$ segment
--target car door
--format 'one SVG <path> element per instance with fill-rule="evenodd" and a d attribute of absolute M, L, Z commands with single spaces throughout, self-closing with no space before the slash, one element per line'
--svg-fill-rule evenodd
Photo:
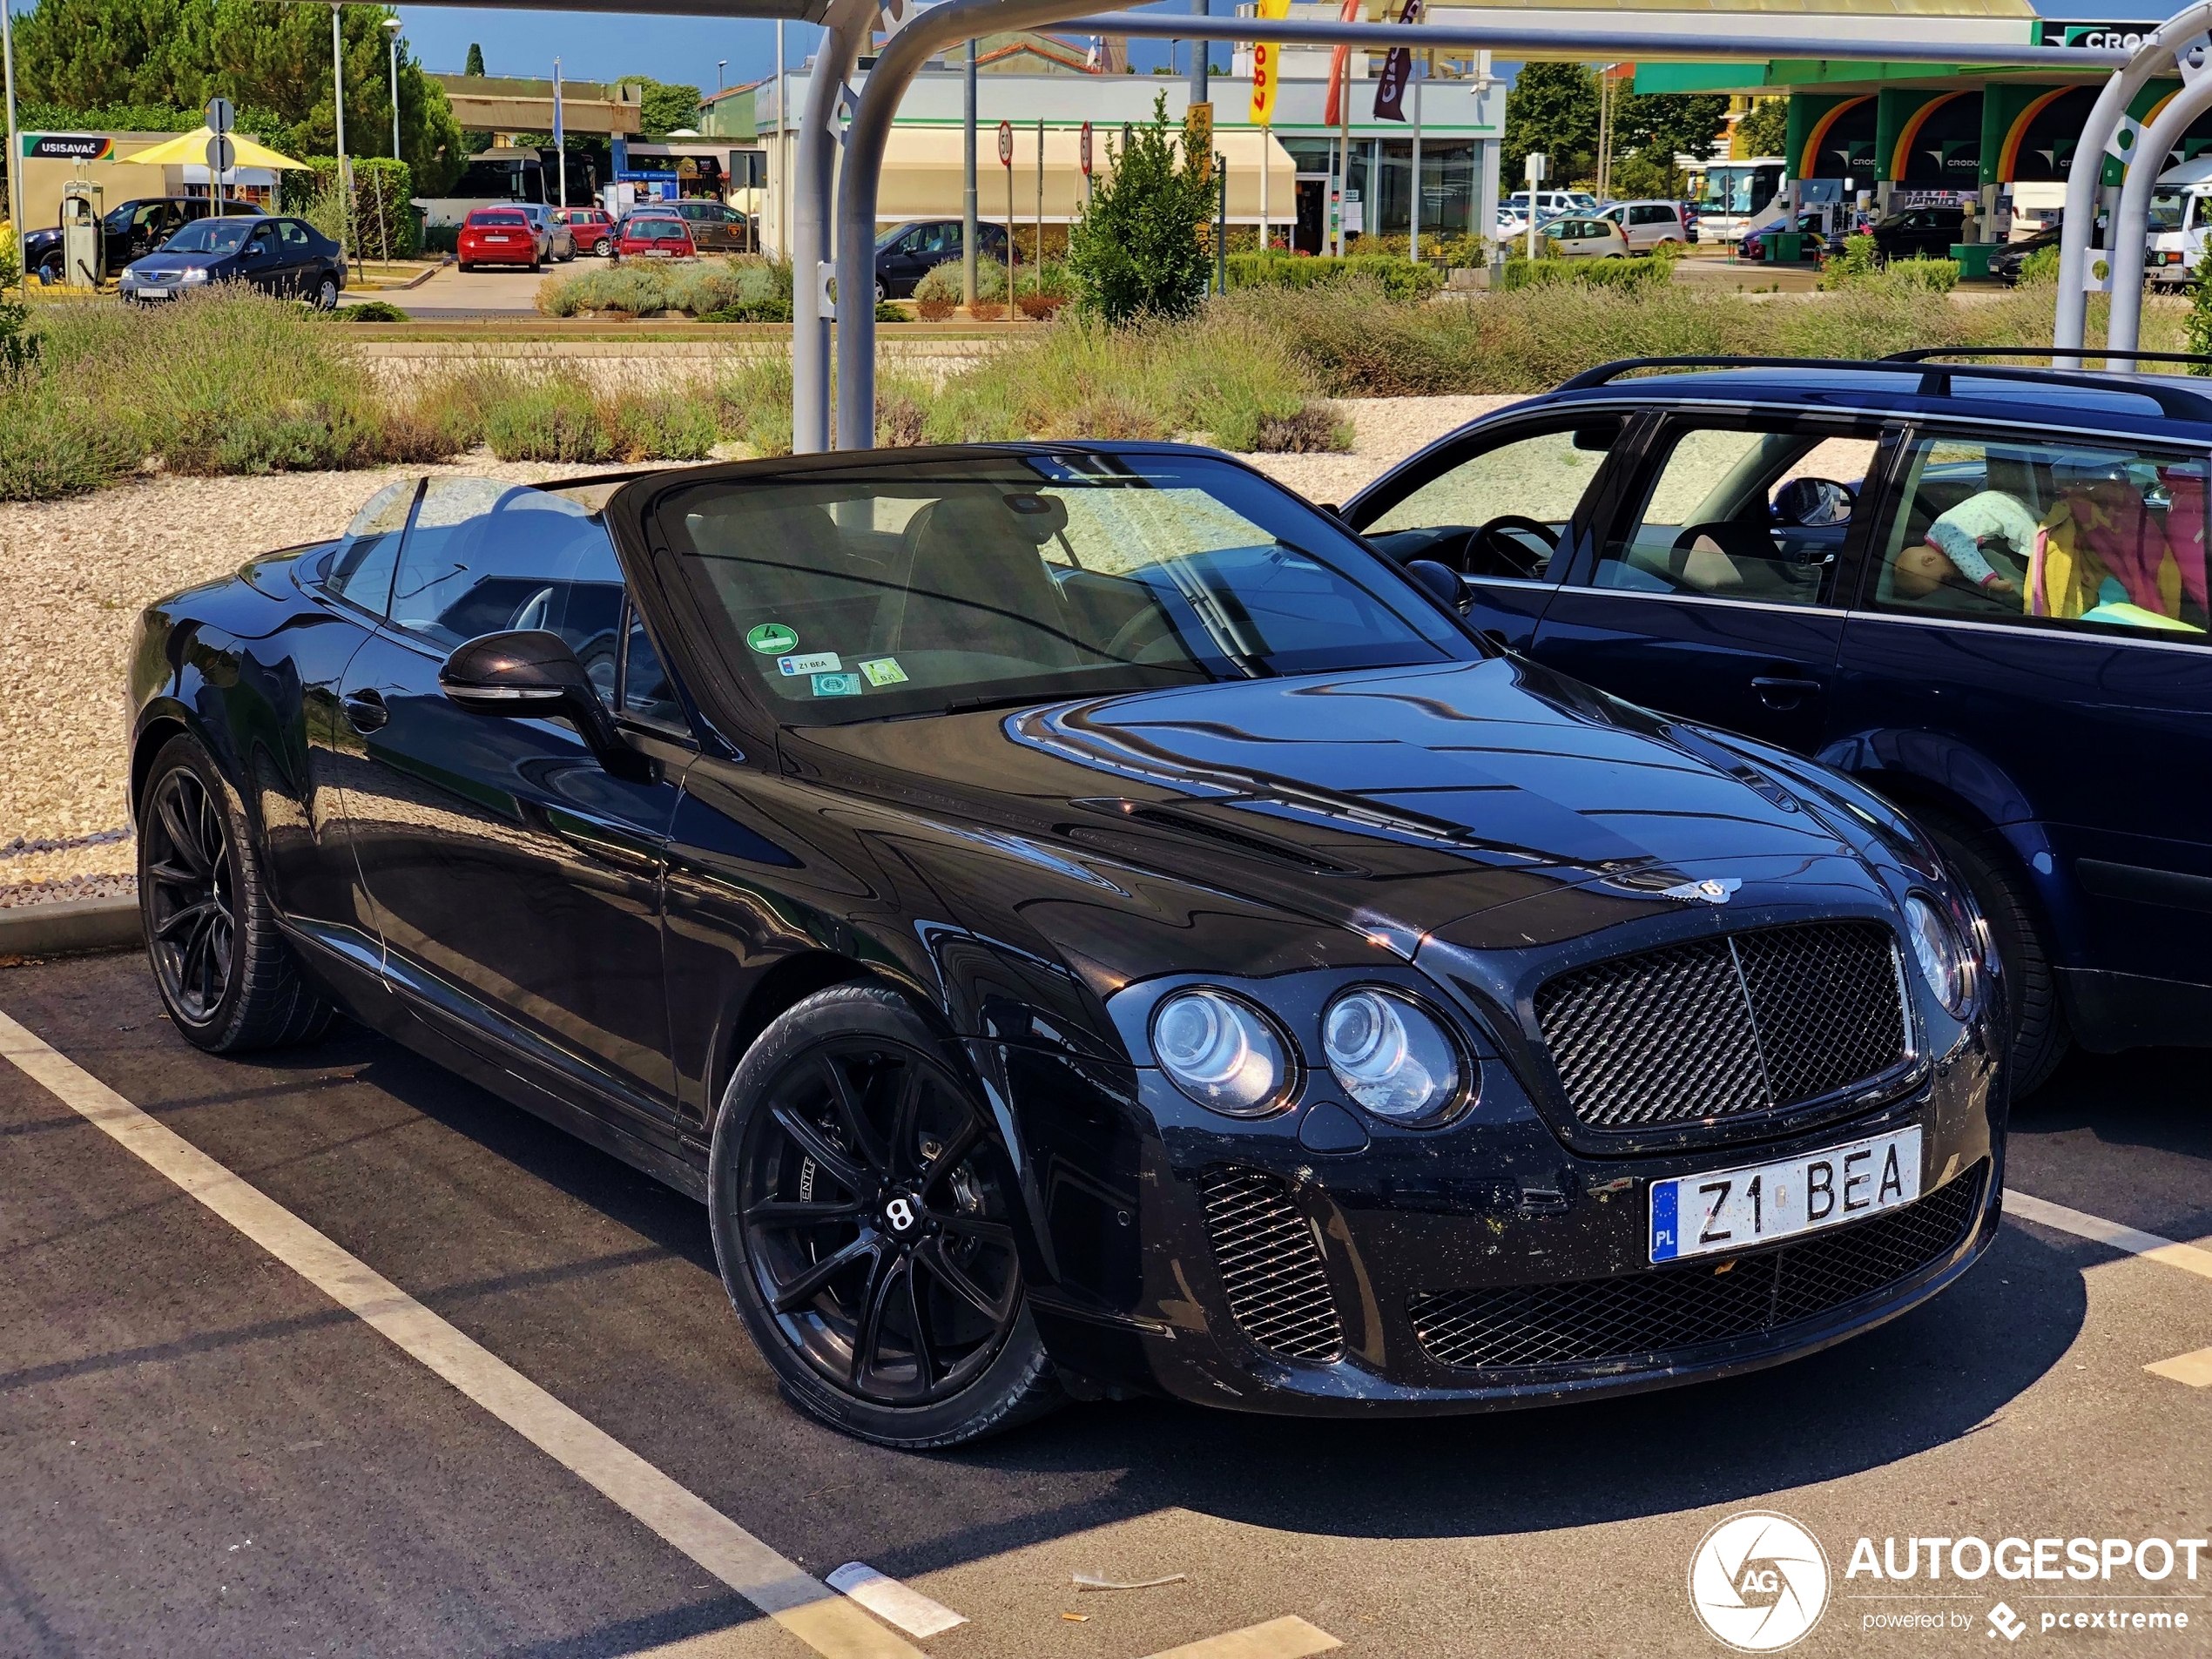
<path fill-rule="evenodd" d="M 651 779 L 610 773 L 569 724 L 549 719 L 496 718 L 465 711 L 439 690 L 442 660 L 469 637 L 515 628 L 547 628 L 568 640 L 605 698 L 615 698 L 622 667 L 624 583 L 601 521 L 563 496 L 476 478 L 438 478 L 428 484 L 407 533 L 395 571 L 388 623 L 349 664 L 344 699 L 370 762 L 361 789 L 347 791 L 347 813 L 392 982 L 434 1028 L 504 1065 L 517 1055 L 588 1093 L 604 1115 L 631 1133 L 671 1146 L 675 1105 L 661 962 L 660 895 L 666 840 L 690 752 L 688 740 L 646 734 L 636 740 L 657 762 Z"/>
<path fill-rule="evenodd" d="M 296 295 L 314 293 L 319 273 L 312 237 L 303 223 L 289 219 L 273 220 L 283 265 L 284 291 Z"/>
<path fill-rule="evenodd" d="M 1445 564 L 1465 577 L 1471 596 L 1469 623 L 1519 650 L 1529 645 L 1567 561 L 1557 555 L 1587 532 L 1603 490 L 1610 457 L 1622 444 L 1626 418 L 1618 410 L 1548 413 L 1481 425 L 1446 439 L 1387 475 L 1345 508 L 1345 518 L 1399 563 L 1420 557 Z"/>
<path fill-rule="evenodd" d="M 1821 745 L 1844 614 L 1838 597 L 1852 539 L 1849 506 L 1873 462 L 1879 426 L 1847 417 L 1697 413 L 1669 416 L 1653 431 L 1610 522 L 1580 549 L 1539 625 L 1531 653 L 1541 663 L 1647 706 L 1811 752 Z M 1817 524 L 1789 523 L 1777 510 L 1795 480 L 1812 477 L 1839 486 Z"/>
<path fill-rule="evenodd" d="M 280 294 L 287 291 L 287 284 L 283 255 L 273 222 L 266 220 L 255 224 L 240 252 L 240 267 L 247 281 L 254 287 L 266 293 Z"/>
<path fill-rule="evenodd" d="M 2111 435 L 2006 434 L 1930 424 L 1902 435 L 1892 502 L 1876 533 L 1863 594 L 1846 624 L 1838 679 L 1837 728 L 1857 768 L 1912 774 L 2000 829 L 2042 891 L 2075 996 L 2096 999 L 2096 1022 L 2120 1029 L 2155 1012 L 2160 982 L 2212 985 L 2203 937 L 2212 895 L 2212 645 L 2207 645 L 2207 456 L 2200 448 Z"/>

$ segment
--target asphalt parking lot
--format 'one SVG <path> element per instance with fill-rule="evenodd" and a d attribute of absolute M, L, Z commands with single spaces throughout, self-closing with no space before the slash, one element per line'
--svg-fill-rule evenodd
<path fill-rule="evenodd" d="M 1791 1516 L 1821 1541 L 1832 1590 L 1802 1654 L 2212 1653 L 2212 1548 L 2155 1580 L 2123 1567 L 2107 1576 L 1956 1577 L 1954 1539 L 2089 1541 L 2206 1538 L 2212 1516 L 2212 1252 L 2167 1250 L 2083 1217 L 2186 1244 L 2212 1236 L 2212 1089 L 2201 1051 L 2074 1057 L 2015 1115 L 2007 1191 L 2020 1196 L 1991 1255 L 1950 1293 L 1874 1333 L 1784 1368 L 1714 1385 L 1542 1412 L 1387 1425 L 1312 1425 L 1149 1402 L 1086 1405 L 955 1454 L 901 1456 L 847 1441 L 787 1409 L 725 1305 L 698 1206 L 389 1044 L 349 1029 L 319 1046 L 239 1063 L 191 1049 L 163 1018 L 140 957 L 69 959 L 0 971 L 0 1037 L 15 1060 L 0 1069 L 0 1654 L 752 1655 L 1150 1656 L 1193 1643 L 1204 1659 L 1284 1659 L 1332 1640 L 1352 1655 L 1724 1654 L 1691 1609 L 1690 1559 L 1716 1522 L 1754 1508 Z M 729 1583 L 765 1563 L 818 1579 L 860 1561 L 966 1618 L 949 1630 L 912 1637 L 839 1600 L 844 1620 L 771 1619 Z M 1846 1567 L 1931 1537 L 1946 1541 L 1943 1576 L 1897 1581 Z M 365 1264 L 345 1305 L 233 1224 L 237 1217 L 328 1278 Z M 1126 1581 L 1184 1575 L 1149 1589 L 1083 1591 L 1076 1573 Z"/>

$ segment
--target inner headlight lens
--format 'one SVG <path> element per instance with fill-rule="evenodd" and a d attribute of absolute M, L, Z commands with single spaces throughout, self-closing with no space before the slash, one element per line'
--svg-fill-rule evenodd
<path fill-rule="evenodd" d="M 1392 1121 L 1411 1123 L 1433 1117 L 1449 1109 L 1461 1093 L 1461 1064 L 1458 1049 L 1434 1019 L 1408 1000 L 1377 989 L 1357 989 L 1340 997 L 1330 1006 L 1324 1018 L 1324 1050 L 1337 1083 L 1366 1110 Z"/>
<path fill-rule="evenodd" d="M 1956 1015 L 1966 1008 L 1969 991 L 1969 973 L 1966 955 L 1954 932 L 1929 903 L 1916 894 L 1907 896 L 1905 907 L 1909 934 L 1919 971 L 1944 1008 Z"/>
<path fill-rule="evenodd" d="M 1278 1103 L 1288 1074 L 1284 1045 L 1264 1016 L 1238 1000 L 1211 989 L 1180 992 L 1163 1001 L 1155 1015 L 1152 1034 L 1154 1053 L 1163 1069 L 1181 1090 L 1202 1105 L 1233 1116 L 1258 1116 Z"/>
<path fill-rule="evenodd" d="M 188 283 L 206 281 L 209 278 L 209 271 L 205 267 L 189 266 L 181 271 L 180 280 Z"/>

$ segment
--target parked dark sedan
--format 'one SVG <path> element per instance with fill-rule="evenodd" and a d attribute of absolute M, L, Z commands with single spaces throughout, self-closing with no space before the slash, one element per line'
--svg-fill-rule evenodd
<path fill-rule="evenodd" d="M 1869 229 L 1875 240 L 1878 257 L 1884 261 L 1923 258 L 1938 260 L 1949 259 L 1951 247 L 1963 239 L 1964 212 L 1959 207 L 1922 206 L 1897 212 L 1875 220 Z"/>
<path fill-rule="evenodd" d="M 2092 1050 L 2212 1042 L 2212 967 L 2200 920 L 2212 909 L 2212 671 L 2204 535 L 2212 403 L 2196 382 L 1970 365 L 1684 361 L 1642 379 L 1616 363 L 1451 435 L 1377 482 L 1345 514 L 1389 552 L 1453 564 L 1476 590 L 1472 618 L 1527 660 L 1670 714 L 1745 734 L 1844 770 L 1911 811 L 1987 913 L 2013 994 L 2013 1088 L 2033 1088 L 2075 1040 Z"/>
<path fill-rule="evenodd" d="M 2060 225 L 2054 224 L 2031 235 L 2000 246 L 1992 254 L 1989 265 L 1989 275 L 2011 286 L 2018 283 L 2021 266 L 2028 258 L 2047 248 L 2057 248 L 2062 237 Z"/>
<path fill-rule="evenodd" d="M 876 252 L 877 299 L 911 298 L 919 281 L 937 266 L 964 258 L 965 227 L 961 219 L 910 222 L 892 227 L 879 235 Z M 978 258 L 1003 265 L 1007 257 L 1007 237 L 1004 226 L 988 222 L 978 222 Z"/>
<path fill-rule="evenodd" d="M 339 245 L 300 219 L 264 217 L 251 219 L 204 219 L 185 226 L 155 253 L 133 263 L 122 273 L 118 287 L 125 303 L 168 300 L 219 281 L 241 281 L 276 295 L 307 299 L 325 311 L 334 308 L 346 285 L 345 257 Z"/>
<path fill-rule="evenodd" d="M 101 221 L 106 272 L 120 273 L 131 262 L 159 247 L 185 225 L 209 218 L 212 204 L 207 198 L 164 197 L 128 199 L 104 213 Z M 24 239 L 24 267 L 51 284 L 63 281 L 62 228 L 57 226 L 29 233 Z M 245 202 L 226 201 L 225 216 L 258 217 L 261 210 Z"/>
<path fill-rule="evenodd" d="M 1774 1363 L 1858 1332 L 1937 1292 L 1991 1241 L 2002 1182 L 2001 997 L 1981 919 L 1928 842 L 1874 794 L 1779 750 L 1655 717 L 1491 646 L 1465 627 L 1450 571 L 1383 561 L 1336 521 L 1227 456 L 1172 446 L 1069 444 L 846 453 L 539 488 L 444 476 L 386 488 L 339 542 L 270 556 L 146 610 L 131 658 L 132 794 L 152 966 L 178 1029 L 217 1052 L 312 1038 L 341 1009 L 705 1202 L 728 1293 L 792 1399 L 845 1431 L 895 1447 L 944 1446 L 1021 1422 L 1064 1396 L 1137 1388 L 1251 1411 L 1359 1415 L 1476 1409 L 1659 1386 Z"/>

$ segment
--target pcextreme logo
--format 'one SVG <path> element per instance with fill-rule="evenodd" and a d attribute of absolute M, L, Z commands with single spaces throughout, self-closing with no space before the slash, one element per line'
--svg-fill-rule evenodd
<path fill-rule="evenodd" d="M 1770 1512 L 1745 1512 L 1723 1521 L 1707 1534 L 1692 1556 L 1689 1577 L 1689 1600 L 1699 1620 L 1714 1637 L 1732 1649 L 1747 1653 L 1774 1653 L 1793 1646 L 1815 1629 L 1826 1608 L 1830 1594 L 1830 1569 L 1820 1544 L 1808 1530 L 1790 1517 Z"/>

